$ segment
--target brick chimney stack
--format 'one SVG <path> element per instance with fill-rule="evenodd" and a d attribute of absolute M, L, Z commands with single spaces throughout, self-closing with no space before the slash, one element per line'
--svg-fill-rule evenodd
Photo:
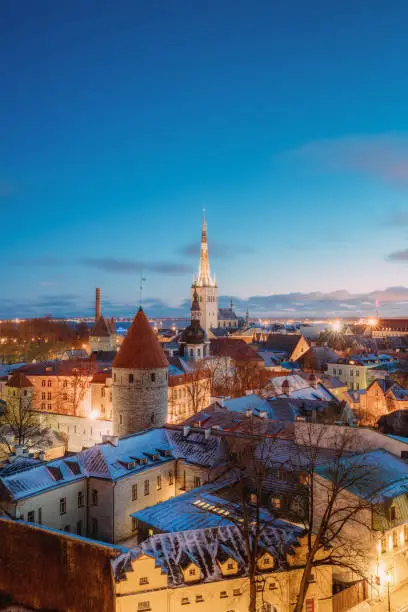
<path fill-rule="evenodd" d="M 101 315 L 101 303 L 100 292 L 100 288 L 96 288 L 96 292 L 95 311 L 95 320 L 98 321 Z"/>

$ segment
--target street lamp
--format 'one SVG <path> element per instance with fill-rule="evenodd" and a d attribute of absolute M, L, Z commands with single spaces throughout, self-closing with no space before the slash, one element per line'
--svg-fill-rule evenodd
<path fill-rule="evenodd" d="M 388 604 L 388 612 L 391 612 L 390 599 L 390 591 L 391 575 L 389 574 L 387 574 L 385 578 L 386 580 L 387 586 Z"/>

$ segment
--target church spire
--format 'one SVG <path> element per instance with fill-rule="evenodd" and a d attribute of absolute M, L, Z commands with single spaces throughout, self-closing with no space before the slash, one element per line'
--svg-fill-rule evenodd
<path fill-rule="evenodd" d="M 198 286 L 214 286 L 215 282 L 211 279 L 210 272 L 209 257 L 208 253 L 207 234 L 207 227 L 205 215 L 205 208 L 203 211 L 203 216 L 201 236 L 201 241 L 200 258 L 199 271 L 197 281 Z"/>

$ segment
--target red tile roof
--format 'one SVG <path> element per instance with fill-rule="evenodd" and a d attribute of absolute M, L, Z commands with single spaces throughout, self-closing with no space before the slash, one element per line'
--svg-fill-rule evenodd
<path fill-rule="evenodd" d="M 111 321 L 108 319 L 106 319 L 101 315 L 92 328 L 90 332 L 90 336 L 106 337 L 110 336 L 112 332 L 111 327 Z"/>
<path fill-rule="evenodd" d="M 20 372 L 15 372 L 11 377 L 6 384 L 6 386 L 14 388 L 18 388 L 33 387 L 33 385 L 27 377 L 26 375 Z"/>
<path fill-rule="evenodd" d="M 112 365 L 117 368 L 138 369 L 144 369 L 167 368 L 169 364 L 164 352 L 151 327 L 146 316 L 140 307 L 126 336 L 123 341 Z"/>
<path fill-rule="evenodd" d="M 238 362 L 243 361 L 249 362 L 247 361 L 257 362 L 262 366 L 264 362 L 262 358 L 254 349 L 241 339 L 235 339 L 228 337 L 225 338 L 219 338 L 211 339 L 210 349 L 213 356 L 228 356 Z"/>

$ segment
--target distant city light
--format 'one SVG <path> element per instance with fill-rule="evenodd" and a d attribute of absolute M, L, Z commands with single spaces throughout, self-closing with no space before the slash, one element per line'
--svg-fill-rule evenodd
<path fill-rule="evenodd" d="M 374 318 L 370 318 L 369 320 L 368 318 L 368 325 L 372 327 L 374 327 L 378 325 L 378 319 Z"/>
<path fill-rule="evenodd" d="M 341 321 L 337 319 L 330 324 L 333 331 L 336 332 L 340 332 L 341 328 L 342 330 L 342 325 Z"/>

